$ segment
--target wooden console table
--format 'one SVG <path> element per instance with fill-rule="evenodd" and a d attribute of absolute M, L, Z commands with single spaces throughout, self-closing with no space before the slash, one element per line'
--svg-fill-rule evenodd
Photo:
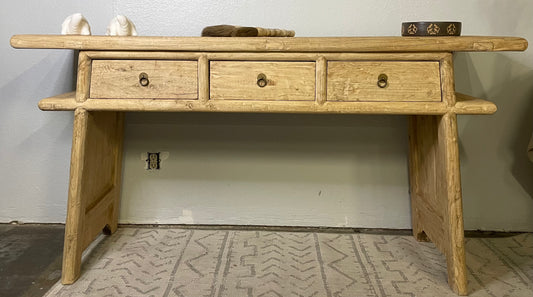
<path fill-rule="evenodd" d="M 454 92 L 452 51 L 524 51 L 527 47 L 526 39 L 510 37 L 368 37 L 338 38 L 221 38 L 199 37 L 116 37 L 93 36 L 15 35 L 10 44 L 16 48 L 79 49 L 77 91 L 41 100 L 38 107 L 43 110 L 73 110 L 75 115 L 71 161 L 62 279 L 63 284 L 71 284 L 79 278 L 82 252 L 102 230 L 112 234 L 117 228 L 121 173 L 123 126 L 123 111 L 199 112 L 322 113 L 383 114 L 409 114 L 409 165 L 413 233 L 417 240 L 431 240 L 446 257 L 449 286 L 458 294 L 467 295 L 467 288 L 457 127 L 457 114 L 493 114 L 496 110 L 494 103 Z"/>

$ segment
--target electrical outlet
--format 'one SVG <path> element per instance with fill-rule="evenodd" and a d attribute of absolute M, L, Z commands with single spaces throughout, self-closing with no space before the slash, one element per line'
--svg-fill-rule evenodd
<path fill-rule="evenodd" d="M 160 152 L 155 153 L 147 152 L 147 160 L 146 158 L 147 166 L 147 170 L 159 170 L 160 168 L 161 161 L 160 156 Z"/>

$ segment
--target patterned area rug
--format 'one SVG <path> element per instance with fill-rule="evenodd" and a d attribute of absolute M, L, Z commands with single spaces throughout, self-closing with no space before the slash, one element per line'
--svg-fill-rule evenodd
<path fill-rule="evenodd" d="M 411 236 L 356 234 L 214 230 L 121 228 L 113 236 L 100 238 L 99 242 L 85 258 L 81 277 L 75 284 L 68 286 L 57 284 L 44 296 L 183 296 L 188 297 L 203 296 L 224 297 L 255 296 L 259 297 L 274 296 L 347 296 L 351 297 L 360 296 L 456 296 L 447 286 L 446 261 L 431 243 L 419 243 Z M 466 240 L 468 275 L 470 296 L 514 296 L 533 296 L 533 233 L 504 238 L 470 238 Z"/>

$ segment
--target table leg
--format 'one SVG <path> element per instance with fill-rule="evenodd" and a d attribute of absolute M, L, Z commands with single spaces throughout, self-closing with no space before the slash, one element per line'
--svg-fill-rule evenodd
<path fill-rule="evenodd" d="M 449 113 L 444 115 L 426 116 L 409 116 L 409 144 L 410 148 L 409 157 L 412 220 L 413 234 L 419 240 L 431 240 L 447 258 L 448 282 L 453 291 L 460 295 L 467 295 L 466 265 L 465 261 L 463 221 L 459 158 L 457 139 L 457 118 L 455 114 Z"/>
<path fill-rule="evenodd" d="M 78 107 L 75 111 L 74 120 L 68 202 L 63 259 L 62 284 L 71 284 L 77 280 L 80 274 L 81 256 L 83 251 L 105 227 L 106 233 L 113 233 L 117 228 L 122 160 L 123 113 L 117 112 L 90 112 Z"/>

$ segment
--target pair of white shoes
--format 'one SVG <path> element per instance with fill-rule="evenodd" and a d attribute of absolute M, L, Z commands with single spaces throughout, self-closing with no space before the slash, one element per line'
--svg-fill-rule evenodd
<path fill-rule="evenodd" d="M 85 18 L 81 13 L 76 13 L 67 17 L 62 24 L 61 35 L 91 35 L 91 30 L 88 22 Z M 106 31 L 106 35 L 111 36 L 138 36 L 135 25 L 126 16 L 118 15 L 112 19 L 108 26 Z"/>

